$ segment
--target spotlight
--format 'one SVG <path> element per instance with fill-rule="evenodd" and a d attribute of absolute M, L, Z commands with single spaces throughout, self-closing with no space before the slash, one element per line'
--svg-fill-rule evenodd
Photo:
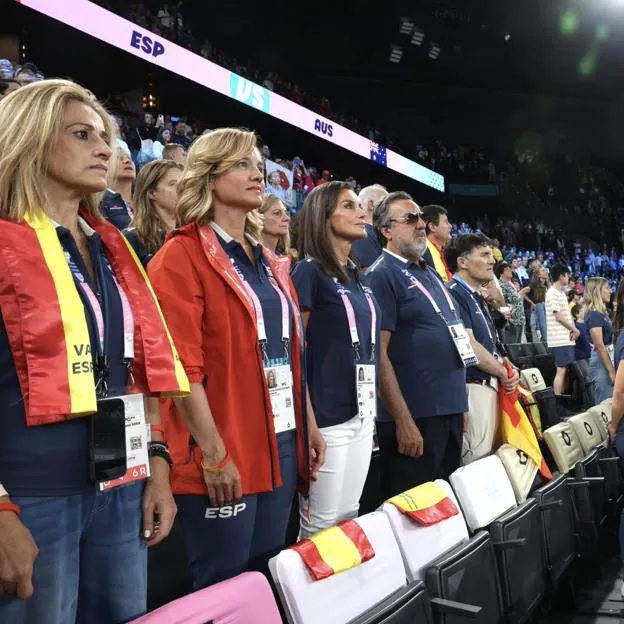
<path fill-rule="evenodd" d="M 505 33 L 504 39 L 507 43 L 511 38 L 511 34 L 507 33 L 506 35 Z"/>
<path fill-rule="evenodd" d="M 411 39 L 411 44 L 418 46 L 422 45 L 422 44 L 424 40 L 425 34 L 423 30 L 419 28 L 415 28 L 413 31 Z"/>
<path fill-rule="evenodd" d="M 391 44 L 391 50 L 389 60 L 394 63 L 400 63 L 402 59 L 403 53 L 403 49 L 397 45 Z"/>
<path fill-rule="evenodd" d="M 414 23 L 412 19 L 408 17 L 401 17 L 400 22 L 400 34 L 410 34 L 414 26 Z"/>

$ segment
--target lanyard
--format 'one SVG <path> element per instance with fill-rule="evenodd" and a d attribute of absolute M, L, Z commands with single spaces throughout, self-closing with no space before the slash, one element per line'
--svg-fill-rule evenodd
<path fill-rule="evenodd" d="M 459 286 L 465 289 L 471 297 L 482 315 L 488 334 L 488 336 L 494 348 L 498 350 L 499 346 L 498 338 L 492 334 L 491 325 L 493 326 L 493 321 L 488 309 L 482 306 L 478 297 L 476 297 L 473 291 L 467 283 L 456 275 L 452 278 L 457 282 Z"/>
<path fill-rule="evenodd" d="M 234 258 L 230 257 L 231 262 L 235 270 L 252 302 L 255 312 L 258 339 L 264 360 L 269 360 L 266 352 L 267 338 L 263 309 L 260 301 L 257 295 L 242 273 Z M 289 355 L 288 347 L 290 339 L 289 308 L 286 297 L 277 284 L 276 279 L 267 271 L 270 285 L 279 297 L 281 308 L 282 340 L 284 347 L 284 357 L 287 361 Z"/>
<path fill-rule="evenodd" d="M 446 325 L 447 322 L 442 311 L 427 289 L 423 285 L 415 276 L 406 269 L 400 269 L 413 286 L 417 287 L 428 300 L 434 309 L 434 310 L 444 321 Z M 452 299 L 444 287 L 441 287 L 444 295 L 451 310 L 457 319 L 456 309 L 452 301 Z"/>
<path fill-rule="evenodd" d="M 360 343 L 357 327 L 354 309 L 347 295 L 347 291 L 337 278 L 333 278 L 337 292 L 341 299 L 346 312 L 349 328 L 352 343 L 358 360 L 360 359 L 359 347 Z M 362 288 L 371 313 L 371 361 L 375 361 L 376 331 L 376 311 L 374 303 L 367 288 Z"/>
<path fill-rule="evenodd" d="M 107 392 L 106 378 L 108 374 L 108 363 L 106 351 L 104 314 L 102 304 L 75 262 L 67 255 L 68 264 L 78 286 L 82 291 L 87 299 L 93 314 L 97 330 L 96 350 L 97 354 L 96 363 L 96 373 L 98 377 L 96 389 L 102 391 L 105 396 Z M 118 292 L 122 308 L 124 347 L 124 360 L 130 371 L 130 362 L 134 357 L 134 317 L 128 299 L 113 273 L 113 280 Z M 103 271 L 100 266 L 99 274 L 101 287 L 103 291 L 103 299 L 106 299 L 104 295 L 105 287 Z"/>

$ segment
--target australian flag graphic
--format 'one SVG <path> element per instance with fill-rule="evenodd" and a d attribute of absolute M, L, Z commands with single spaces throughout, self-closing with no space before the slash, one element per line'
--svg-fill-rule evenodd
<path fill-rule="evenodd" d="M 387 154 L 386 147 L 374 142 L 370 142 L 370 158 L 372 161 L 385 166 L 387 165 Z"/>

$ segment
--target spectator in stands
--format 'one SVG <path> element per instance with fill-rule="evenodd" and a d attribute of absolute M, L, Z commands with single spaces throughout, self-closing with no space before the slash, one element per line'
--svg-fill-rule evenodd
<path fill-rule="evenodd" d="M 153 256 L 163 245 L 167 233 L 176 227 L 176 218 L 175 211 L 177 199 L 177 193 L 176 189 L 183 167 L 170 160 L 161 160 L 148 163 L 142 167 L 137 178 L 136 187 L 134 195 L 134 215 L 129 228 L 123 232 L 145 268 Z"/>
<path fill-rule="evenodd" d="M 43 76 L 38 69 L 33 63 L 26 63 L 15 71 L 14 78 L 19 84 L 23 86 L 43 79 Z"/>
<path fill-rule="evenodd" d="M 466 464 L 492 453 L 499 416 L 498 391 L 499 383 L 510 393 L 516 390 L 519 378 L 516 372 L 510 377 L 504 365 L 504 350 L 500 344 L 489 306 L 481 292 L 482 285 L 493 281 L 495 264 L 490 240 L 481 233 L 457 236 L 445 249 L 446 262 L 453 275 L 448 288 L 456 303 L 464 326 L 468 334 L 477 361 L 467 367 L 466 376 L 468 399 L 468 421 L 463 440 L 462 462 Z"/>
<path fill-rule="evenodd" d="M 546 296 L 549 286 L 549 281 L 548 271 L 543 267 L 536 263 L 534 266 L 533 276 L 530 285 L 530 290 L 528 296 L 529 304 L 535 305 L 535 326 L 539 334 L 541 342 L 547 342 L 547 325 L 545 301 Z M 537 337 L 535 335 L 532 340 L 537 341 Z"/>
<path fill-rule="evenodd" d="M 16 91 L 21 86 L 19 82 L 12 80 L 0 80 L 0 101 L 14 91 Z"/>
<path fill-rule="evenodd" d="M 422 260 L 426 247 L 426 225 L 419 207 L 406 192 L 392 192 L 376 204 L 373 223 L 385 241 L 384 252 L 367 273 L 367 281 L 374 293 L 382 312 L 380 352 L 380 401 L 378 405 L 377 432 L 381 457 L 382 496 L 386 498 L 422 483 L 439 478 L 447 478 L 460 464 L 464 415 L 468 408 L 465 380 L 465 367 L 449 327 L 461 324 L 451 298 L 436 273 Z"/>
<path fill-rule="evenodd" d="M 144 123 L 136 129 L 142 140 L 150 140 L 155 141 L 157 140 L 159 128 L 163 125 L 162 117 L 160 115 L 157 121 L 152 113 L 146 112 L 144 115 Z"/>
<path fill-rule="evenodd" d="M 582 302 L 582 297 L 579 292 L 579 291 L 572 287 L 567 294 L 568 302 L 568 306 L 572 309 L 576 305 Z"/>
<path fill-rule="evenodd" d="M 291 205 L 292 193 L 289 187 L 285 189 L 282 185 L 282 178 L 278 170 L 272 170 L 267 176 L 266 192 L 280 198 L 285 205 Z"/>
<path fill-rule="evenodd" d="M 613 327 L 615 347 L 614 354 L 614 368 L 616 372 L 616 382 L 614 385 L 614 400 L 615 396 L 617 383 L 617 374 L 619 369 L 619 365 L 624 356 L 624 325 L 624 280 L 622 280 L 618 286 L 615 299 L 615 310 L 613 322 Z"/>
<path fill-rule="evenodd" d="M 170 141 L 177 144 L 182 145 L 185 150 L 188 150 L 191 144 L 191 141 L 187 135 L 187 124 L 182 120 L 177 121 L 173 132 L 170 137 Z"/>
<path fill-rule="evenodd" d="M 290 212 L 281 200 L 275 195 L 266 194 L 258 211 L 263 217 L 263 224 L 261 237 L 261 241 L 264 246 L 273 253 L 277 255 L 286 255 L 291 253 L 289 226 L 290 222 Z"/>
<path fill-rule="evenodd" d="M 179 144 L 175 143 L 171 143 L 163 147 L 162 154 L 162 158 L 165 160 L 169 160 L 175 162 L 183 167 L 186 161 L 186 152 L 183 146 Z"/>
<path fill-rule="evenodd" d="M 299 256 L 303 259 L 293 268 L 292 277 L 299 299 L 304 326 L 306 330 L 308 383 L 316 421 L 327 445 L 325 465 L 320 468 L 317 480 L 311 484 L 309 499 L 300 498 L 300 539 L 345 520 L 357 517 L 360 500 L 369 469 L 375 422 L 378 370 L 375 348 L 379 343 L 381 313 L 370 290 L 362 284 L 359 271 L 352 259 L 352 243 L 365 237 L 365 212 L 351 186 L 345 182 L 331 181 L 308 194 L 299 217 Z"/>
<path fill-rule="evenodd" d="M 354 241 L 352 245 L 352 252 L 355 260 L 362 271 L 366 271 L 380 255 L 382 251 L 382 247 L 373 224 L 374 205 L 388 193 L 384 187 L 378 184 L 373 184 L 362 189 L 358 197 L 360 206 L 365 212 L 366 223 L 365 228 L 367 236 L 363 239 Z"/>
<path fill-rule="evenodd" d="M 25 86 L 0 104 L 0 205 L 3 290 L 0 329 L 0 479 L 0 622 L 19 624 L 83 622 L 102 624 L 131 620 L 145 612 L 147 589 L 147 549 L 168 536 L 176 511 L 169 484 L 169 457 L 159 425 L 158 394 L 188 392 L 187 378 L 175 363 L 177 356 L 150 288 L 119 232 L 99 216 L 95 197 L 106 188 L 107 170 L 115 143 L 110 117 L 89 91 L 67 80 L 49 80 Z M 109 480 L 107 467 L 126 472 L 125 413 L 131 401 L 130 392 L 136 393 L 133 419 L 152 424 L 152 443 L 149 447 L 151 478 L 117 487 L 98 492 L 98 482 Z M 107 455 L 98 459 L 95 445 L 105 443 Z M 103 398 L 124 397 L 111 403 Z M 111 436 L 122 442 L 111 446 Z M 24 304 L 30 314 L 19 313 Z"/>
<path fill-rule="evenodd" d="M 311 413 L 306 431 L 306 391 L 304 379 L 303 330 L 289 273 L 290 261 L 267 252 L 257 241 L 261 230 L 254 211 L 261 206 L 264 193 L 263 164 L 254 132 L 225 128 L 201 136 L 190 149 L 184 172 L 178 186 L 177 213 L 181 226 L 150 263 L 148 272 L 191 384 L 191 397 L 162 407 L 163 421 L 174 459 L 172 482 L 195 588 L 199 588 L 240 573 L 249 567 L 265 568 L 268 558 L 283 548 L 296 482 L 306 494 L 311 472 L 315 479 L 323 443 Z M 266 380 L 270 370 L 280 383 L 270 393 Z M 313 451 L 309 461 L 307 436 Z"/>
<path fill-rule="evenodd" d="M 501 290 L 504 297 L 505 303 L 510 309 L 511 316 L 504 330 L 504 342 L 507 344 L 516 344 L 522 342 L 525 320 L 524 301 L 522 295 L 522 290 L 518 291 L 512 282 L 513 275 L 512 266 L 504 262 L 496 265 L 495 274 L 499 281 Z"/>
<path fill-rule="evenodd" d="M 136 178 L 136 169 L 129 152 L 117 146 L 115 164 L 115 171 L 111 188 L 106 189 L 99 206 L 102 216 L 114 225 L 120 230 L 126 229 L 130 224 L 133 216 L 132 199 L 133 184 Z"/>
<path fill-rule="evenodd" d="M 158 141 L 161 145 L 166 146 L 172 142 L 171 139 L 172 136 L 170 128 L 163 128 L 158 135 Z"/>
<path fill-rule="evenodd" d="M 329 171 L 330 170 L 323 170 L 321 176 L 316 182 L 316 186 L 319 186 L 328 182 L 331 180 L 331 175 Z"/>
<path fill-rule="evenodd" d="M 610 302 L 611 292 L 607 279 L 594 277 L 589 279 L 586 285 L 584 294 L 585 312 L 585 321 L 589 334 L 592 350 L 590 358 L 590 369 L 595 401 L 599 403 L 611 397 L 615 378 L 615 371 L 613 361 L 614 348 L 613 343 L 613 329 L 606 305 Z"/>
<path fill-rule="evenodd" d="M 452 226 L 448 219 L 448 213 L 442 206 L 436 205 L 428 205 L 423 207 L 423 212 L 427 225 L 427 248 L 423 258 L 428 265 L 435 270 L 445 283 L 453 276 L 446 265 L 446 261 L 444 255 L 444 248 L 450 241 L 452 237 Z"/>
<path fill-rule="evenodd" d="M 546 293 L 545 304 L 547 327 L 547 345 L 551 350 L 555 359 L 556 371 L 553 388 L 556 395 L 564 394 L 567 368 L 574 360 L 574 344 L 580 333 L 575 326 L 570 310 L 567 304 L 567 297 L 563 291 L 569 280 L 569 270 L 567 266 L 560 264 L 555 264 L 551 270 L 552 285 Z"/>
<path fill-rule="evenodd" d="M 588 367 L 591 354 L 591 346 L 588 329 L 584 320 L 585 313 L 584 304 L 578 303 L 571 308 L 571 312 L 574 319 L 576 329 L 579 331 L 579 336 L 576 341 L 575 346 L 575 361 L 585 360 Z"/>

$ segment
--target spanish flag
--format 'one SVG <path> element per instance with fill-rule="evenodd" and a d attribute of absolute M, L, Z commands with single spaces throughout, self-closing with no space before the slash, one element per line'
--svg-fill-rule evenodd
<path fill-rule="evenodd" d="M 524 410 L 532 425 L 538 441 L 542 441 L 542 431 L 541 416 L 538 404 L 533 394 L 521 381 L 518 386 L 519 398 Z"/>
<path fill-rule="evenodd" d="M 433 482 L 427 482 L 391 498 L 386 502 L 395 506 L 399 511 L 413 520 L 420 525 L 425 526 L 433 525 L 458 514 L 459 512 L 456 506 L 439 485 Z"/>
<path fill-rule="evenodd" d="M 90 338 L 83 305 L 53 223 L 43 214 L 28 215 L 23 222 L 0 221 L 0 305 L 24 401 L 27 424 L 31 426 L 47 424 L 96 412 L 96 400 Z M 157 395 L 163 393 L 182 395 L 189 393 L 189 384 L 154 295 L 140 263 L 126 239 L 115 227 L 83 210 L 80 215 L 99 235 L 117 279 L 129 299 L 135 322 L 135 356 L 132 370 L 135 382 L 127 391 Z"/>
<path fill-rule="evenodd" d="M 537 466 L 542 476 L 548 479 L 552 479 L 552 475 L 543 457 L 533 428 L 519 401 L 519 393 L 517 389 L 512 395 L 508 395 L 502 387 L 499 387 L 499 400 L 501 412 L 501 430 L 503 443 L 509 444 L 523 451 Z M 513 370 L 508 362 L 504 362 L 510 376 Z"/>
<path fill-rule="evenodd" d="M 295 551 L 300 555 L 304 563 L 315 581 L 321 580 L 333 575 L 353 568 L 373 558 L 375 553 L 366 535 L 358 523 L 354 520 L 349 520 L 327 529 L 321 531 L 291 547 Z"/>
<path fill-rule="evenodd" d="M 449 281 L 452 277 L 452 274 L 449 270 L 444 255 L 443 248 L 438 247 L 434 242 L 428 239 L 427 242 L 427 246 L 432 258 L 435 270 L 445 283 Z"/>

